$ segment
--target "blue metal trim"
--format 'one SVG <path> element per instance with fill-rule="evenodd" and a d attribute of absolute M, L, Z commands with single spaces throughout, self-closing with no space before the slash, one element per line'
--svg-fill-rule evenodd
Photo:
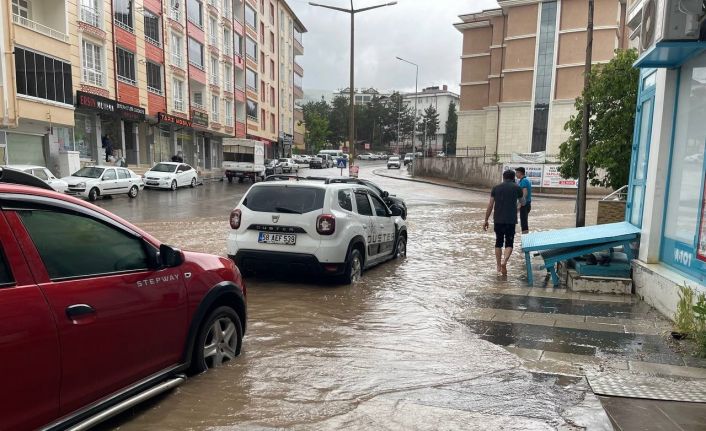
<path fill-rule="evenodd" d="M 706 156 L 702 162 L 702 174 L 701 187 L 699 201 L 699 205 L 697 219 L 697 224 L 696 226 L 697 230 L 694 235 L 693 240 L 694 253 L 696 257 L 698 254 L 698 246 L 699 238 L 701 234 L 701 230 L 703 214 L 704 192 L 704 186 L 706 183 Z"/>
<path fill-rule="evenodd" d="M 666 238 L 666 220 L 668 209 L 668 205 L 670 193 L 671 181 L 671 174 L 675 140 L 677 115 L 678 114 L 681 82 L 681 75 L 682 71 L 680 67 L 676 72 L 677 73 L 676 82 L 675 97 L 673 115 L 671 126 L 671 133 L 668 164 L 665 190 L 666 190 L 663 206 L 663 214 L 661 230 L 660 250 L 659 255 L 660 260 L 668 264 L 664 257 L 664 247 Z"/>
<path fill-rule="evenodd" d="M 635 68 L 678 68 L 695 56 L 706 50 L 706 42 L 698 41 L 663 41 L 655 44 L 642 54 L 634 64 Z"/>

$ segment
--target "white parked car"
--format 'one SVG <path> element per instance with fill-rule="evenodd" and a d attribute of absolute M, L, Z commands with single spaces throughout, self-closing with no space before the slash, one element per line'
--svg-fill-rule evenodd
<path fill-rule="evenodd" d="M 376 156 L 376 155 L 369 153 L 364 153 L 359 155 L 356 157 L 360 160 L 375 160 Z"/>
<path fill-rule="evenodd" d="M 130 170 L 126 168 L 102 166 L 87 166 L 74 173 L 72 176 L 61 178 L 66 181 L 68 186 L 65 193 L 76 196 L 80 196 L 88 199 L 94 201 L 101 196 L 121 194 L 125 193 L 131 198 L 137 197 L 140 190 L 144 189 L 144 183 L 141 177 Z"/>
<path fill-rule="evenodd" d="M 401 168 L 401 162 L 399 157 L 397 156 L 391 156 L 387 161 L 387 168 L 390 169 L 394 168 L 399 169 Z"/>
<path fill-rule="evenodd" d="M 6 167 L 24 172 L 32 175 L 42 180 L 51 186 L 56 192 L 64 193 L 68 185 L 65 181 L 54 176 L 48 168 L 40 166 L 30 165 L 7 165 Z"/>
<path fill-rule="evenodd" d="M 291 158 L 280 158 L 279 161 L 280 165 L 282 166 L 283 172 L 287 173 L 298 172 L 299 168 L 299 165 Z"/>
<path fill-rule="evenodd" d="M 144 174 L 144 178 L 145 186 L 149 188 L 153 187 L 158 188 L 167 188 L 173 190 L 183 186 L 189 186 L 193 188 L 197 185 L 197 172 L 194 168 L 187 164 L 175 162 L 162 162 L 157 164 Z"/>
<path fill-rule="evenodd" d="M 227 242 L 228 255 L 246 274 L 259 271 L 270 272 L 275 268 L 289 272 L 299 270 L 336 277 L 342 282 L 348 284 L 359 279 L 363 270 L 393 258 L 406 256 L 407 236 L 407 225 L 401 216 L 401 210 L 396 207 L 390 210 L 380 198 L 370 188 L 357 184 L 335 182 L 331 180 L 291 180 L 285 181 L 268 181 L 253 185 L 230 215 L 231 230 Z"/>

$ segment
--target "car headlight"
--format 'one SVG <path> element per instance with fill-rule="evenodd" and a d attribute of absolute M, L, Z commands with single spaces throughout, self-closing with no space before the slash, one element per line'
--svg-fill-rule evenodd
<path fill-rule="evenodd" d="M 86 188 L 86 184 L 85 182 L 81 182 L 76 185 L 77 188 Z"/>

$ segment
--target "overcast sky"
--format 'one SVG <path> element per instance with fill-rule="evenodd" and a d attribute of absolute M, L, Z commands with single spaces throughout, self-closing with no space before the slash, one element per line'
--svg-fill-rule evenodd
<path fill-rule="evenodd" d="M 462 36 L 451 24 L 459 22 L 458 15 L 497 7 L 496 0 L 399 0 L 397 5 L 364 12 L 356 16 L 356 51 L 355 55 L 356 73 L 355 87 L 373 87 L 385 90 L 413 91 L 415 80 L 415 68 L 394 58 L 398 56 L 416 63 L 420 66 L 419 88 L 445 84 L 458 93 L 461 69 L 460 61 Z M 307 0 L 286 0 L 309 31 L 303 37 L 305 55 L 298 60 L 304 69 L 303 89 L 336 90 L 348 87 L 349 71 L 350 18 L 347 14 L 309 5 Z M 390 0 L 354 0 L 354 7 L 359 8 L 384 3 Z M 345 8 L 350 6 L 349 0 L 316 0 L 316 2 Z"/>

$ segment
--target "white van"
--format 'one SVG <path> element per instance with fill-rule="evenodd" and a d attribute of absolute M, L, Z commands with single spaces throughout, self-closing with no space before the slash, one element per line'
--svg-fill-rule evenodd
<path fill-rule="evenodd" d="M 349 158 L 348 154 L 347 154 L 340 150 L 320 150 L 318 154 L 319 156 L 324 155 L 329 155 L 335 160 L 342 157 L 347 159 Z"/>

